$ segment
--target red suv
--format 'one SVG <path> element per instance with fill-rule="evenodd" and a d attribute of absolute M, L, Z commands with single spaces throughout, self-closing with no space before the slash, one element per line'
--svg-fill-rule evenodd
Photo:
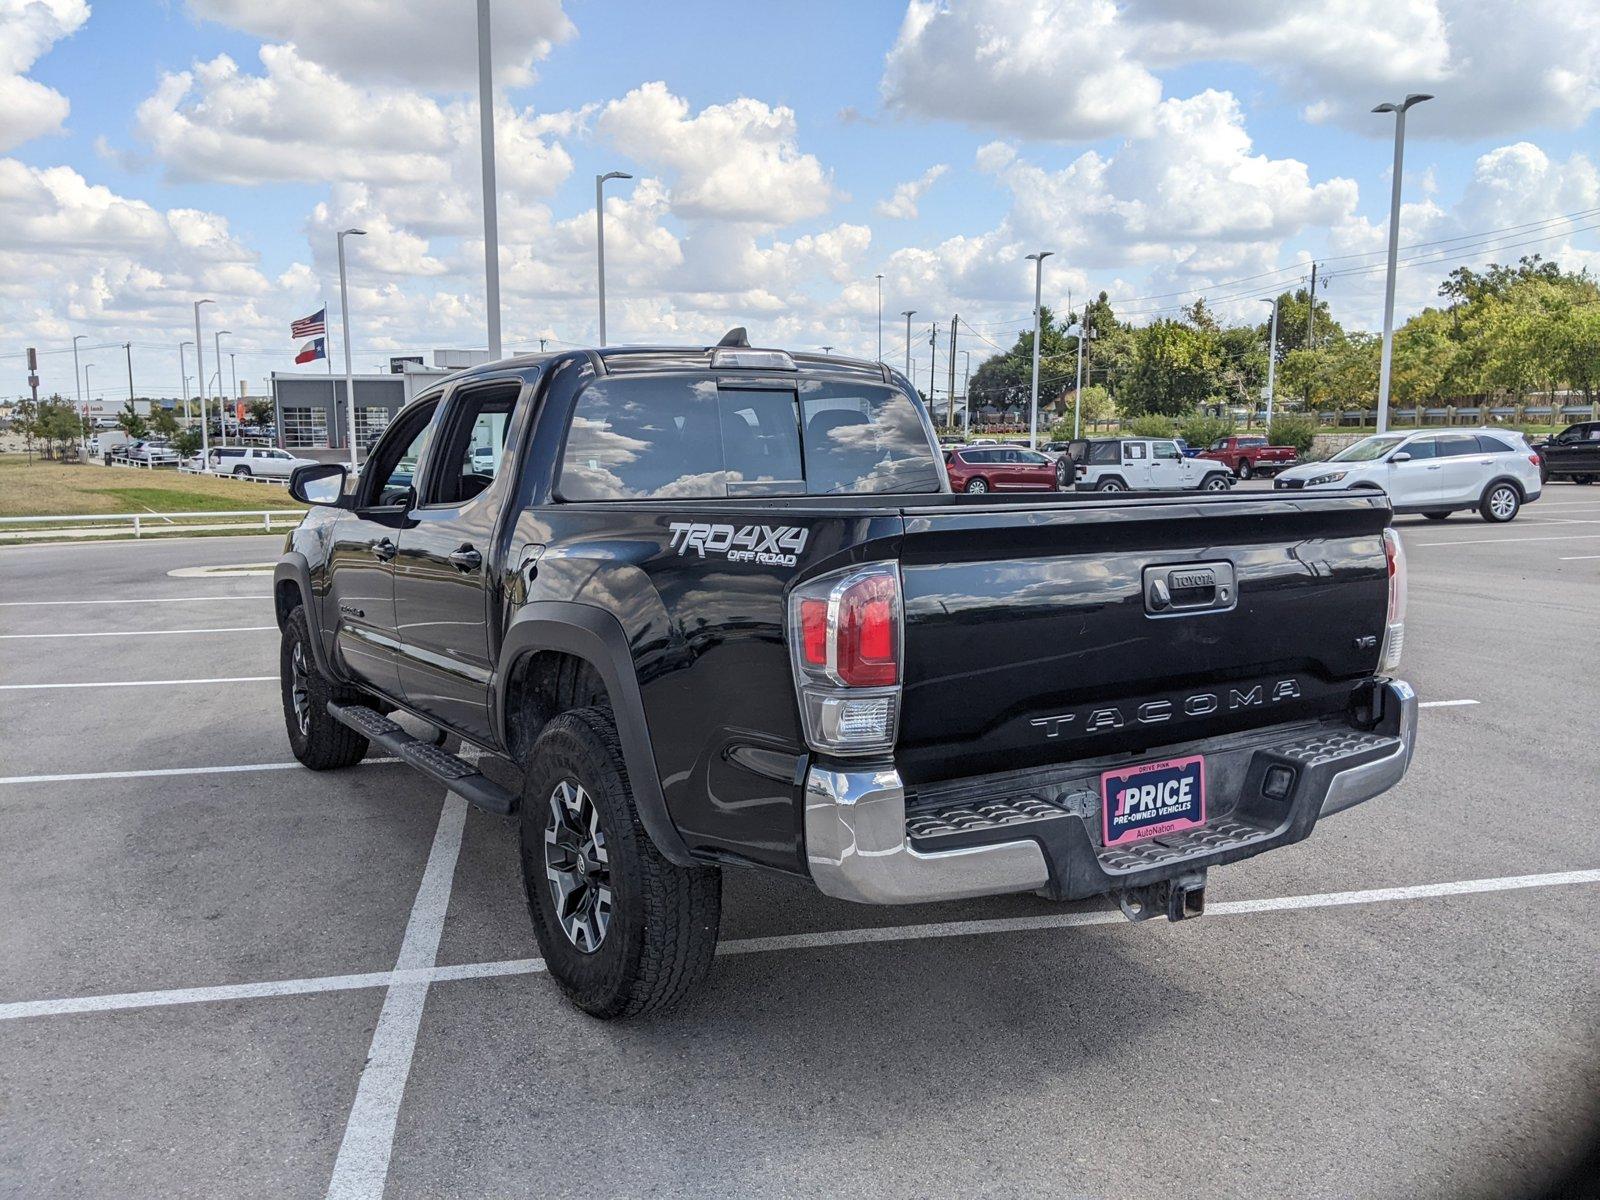
<path fill-rule="evenodd" d="M 1008 491 L 1055 491 L 1064 486 L 1068 475 L 1065 465 L 1041 453 L 1024 448 L 1007 446 L 974 446 L 952 451 L 946 461 L 952 490 L 973 493 Z"/>

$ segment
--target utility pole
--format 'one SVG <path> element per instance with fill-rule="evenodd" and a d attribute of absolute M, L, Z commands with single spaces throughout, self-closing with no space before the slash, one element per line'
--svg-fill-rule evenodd
<path fill-rule="evenodd" d="M 947 426 L 954 429 L 955 403 L 955 376 L 959 314 L 953 317 L 950 333 L 949 373 L 948 390 Z"/>
<path fill-rule="evenodd" d="M 1315 298 L 1317 286 L 1317 276 L 1318 264 L 1313 261 L 1310 279 L 1308 308 L 1307 349 L 1313 349 L 1315 345 L 1315 324 L 1314 320 L 1315 310 Z"/>
<path fill-rule="evenodd" d="M 1391 112 L 1396 116 L 1395 129 L 1390 216 L 1389 222 L 1383 332 L 1376 431 L 1379 435 L 1387 431 L 1392 358 L 1393 316 L 1396 277 L 1406 111 L 1412 106 L 1433 98 L 1427 94 L 1409 94 L 1400 104 L 1387 103 L 1374 107 L 1373 112 Z"/>
<path fill-rule="evenodd" d="M 131 342 L 125 342 L 124 346 L 127 362 L 127 368 L 129 395 L 130 404 L 134 399 L 134 385 L 131 361 Z"/>
<path fill-rule="evenodd" d="M 935 391 L 937 375 L 936 368 L 937 343 L 939 330 L 936 322 L 931 326 L 930 337 L 930 364 L 929 391 L 927 399 L 930 412 L 932 411 L 935 400 Z"/>
<path fill-rule="evenodd" d="M 903 314 L 906 319 L 905 364 L 905 373 L 908 379 L 912 378 L 911 371 L 911 319 L 915 314 L 917 310 L 904 310 Z"/>
<path fill-rule="evenodd" d="M 969 393 L 970 371 L 970 350 L 961 350 L 964 366 L 962 389 L 962 400 L 963 430 L 970 429 L 970 408 Z"/>
<path fill-rule="evenodd" d="M 596 198 L 598 301 L 598 339 L 601 347 L 607 346 L 606 314 L 603 185 L 612 179 L 625 180 L 633 178 L 629 173 L 612 171 L 596 176 L 595 192 Z"/>

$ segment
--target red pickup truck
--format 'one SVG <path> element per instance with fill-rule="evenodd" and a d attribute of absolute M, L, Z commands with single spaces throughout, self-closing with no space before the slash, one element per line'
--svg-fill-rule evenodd
<path fill-rule="evenodd" d="M 1293 446 L 1270 446 L 1264 436 L 1230 436 L 1217 441 L 1195 457 L 1226 463 L 1239 479 L 1247 479 L 1257 473 L 1271 473 L 1296 465 L 1299 454 Z"/>

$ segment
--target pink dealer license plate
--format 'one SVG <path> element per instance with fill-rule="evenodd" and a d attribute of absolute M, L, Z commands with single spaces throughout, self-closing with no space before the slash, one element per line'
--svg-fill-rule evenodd
<path fill-rule="evenodd" d="M 1202 755 L 1163 760 L 1107 771 L 1101 776 L 1103 843 L 1107 847 L 1173 833 L 1202 825 L 1206 820 L 1204 762 Z"/>

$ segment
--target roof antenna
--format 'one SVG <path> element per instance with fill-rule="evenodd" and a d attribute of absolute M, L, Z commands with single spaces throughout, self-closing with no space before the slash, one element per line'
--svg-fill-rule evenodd
<path fill-rule="evenodd" d="M 725 334 L 717 345 L 721 347 L 733 347 L 748 348 L 750 345 L 745 327 L 734 327 Z"/>

